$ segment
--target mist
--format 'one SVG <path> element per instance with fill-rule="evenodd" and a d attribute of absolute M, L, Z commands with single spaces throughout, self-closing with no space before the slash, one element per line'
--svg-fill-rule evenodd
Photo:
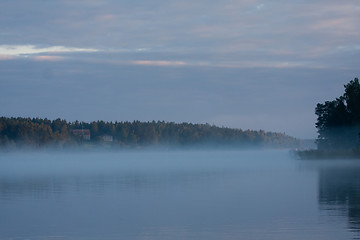
<path fill-rule="evenodd" d="M 326 169 L 334 169 L 340 177 L 346 175 L 348 179 L 353 178 L 346 171 L 355 169 L 356 162 L 305 162 L 293 159 L 286 150 L 250 150 L 244 151 L 204 150 L 172 151 L 148 150 L 136 151 L 98 152 L 12 152 L 0 154 L 0 203 L 2 214 L 0 218 L 1 237 L 6 238 L 14 236 L 21 239 L 30 238 L 48 238 L 55 235 L 62 239 L 81 238 L 93 239 L 101 237 L 107 239 L 124 238 L 137 240 L 146 237 L 150 239 L 176 239 L 180 236 L 184 236 L 188 239 L 198 239 L 206 236 L 207 239 L 220 239 L 226 231 L 225 239 L 255 236 L 265 239 L 286 239 L 290 236 L 298 240 L 316 235 L 328 239 L 350 239 L 357 234 L 345 228 L 348 219 L 344 219 L 342 210 L 336 213 L 326 210 L 334 205 L 328 193 L 338 178 Z M 338 202 L 339 209 L 347 203 Z"/>
<path fill-rule="evenodd" d="M 0 3 L 0 239 L 5 240 L 119 240 L 204 240 L 260 239 L 264 240 L 343 239 L 360 239 L 360 191 L 357 161 L 360 157 L 360 83 L 356 77 L 359 73 L 360 5 L 358 0 L 269 1 L 249 0 L 235 1 L 179 0 L 128 1 L 102 0 L 72 1 L 14 0 Z"/>

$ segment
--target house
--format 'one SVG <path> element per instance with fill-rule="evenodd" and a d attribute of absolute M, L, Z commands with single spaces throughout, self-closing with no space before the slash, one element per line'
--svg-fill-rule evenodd
<path fill-rule="evenodd" d="M 112 142 L 113 140 L 113 136 L 109 135 L 102 135 L 101 138 L 104 142 Z"/>
<path fill-rule="evenodd" d="M 79 136 L 84 140 L 89 140 L 91 139 L 90 130 L 88 129 L 73 129 L 72 132 L 74 135 Z"/>

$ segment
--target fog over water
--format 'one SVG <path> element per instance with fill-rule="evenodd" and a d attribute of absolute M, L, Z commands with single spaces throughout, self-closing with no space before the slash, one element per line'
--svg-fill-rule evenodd
<path fill-rule="evenodd" d="M 264 132 L 274 132 L 304 140 L 299 149 L 312 149 L 316 137 L 327 139 L 327 135 L 317 131 L 315 106 L 342 95 L 342 86 L 359 75 L 360 44 L 360 0 L 337 1 L 331 0 L 294 1 L 274 0 L 213 1 L 203 0 L 146 1 L 84 0 L 79 1 L 2 0 L 0 8 L 0 118 L 35 118 L 36 125 L 28 119 L 24 125 L 0 123 L 0 179 L 0 240 L 178 240 L 235 240 L 360 239 L 360 162 L 344 160 L 301 161 L 292 157 L 287 150 L 250 150 L 246 142 L 256 142 L 258 147 L 296 147 L 283 143 L 280 136 L 273 138 L 275 144 L 266 145 Z M 202 124 L 259 132 L 238 139 L 238 144 L 231 145 L 231 136 L 243 136 L 230 133 L 210 135 L 170 128 L 163 135 L 140 128 L 121 127 L 115 136 L 113 126 L 104 131 L 97 125 L 84 127 L 84 122 L 150 122 Z M 65 119 L 72 127 L 59 124 L 48 126 L 38 118 L 46 120 Z M 330 143 L 331 147 L 346 146 L 345 138 Z M 153 144 L 166 144 L 156 149 L 137 149 Z M 182 133 L 183 138 L 173 137 L 179 141 L 170 142 L 172 133 Z M 304 152 L 309 155 L 328 156 L 320 151 Z M 80 129 L 91 134 L 71 136 Z M 61 149 L 78 149 L 73 152 L 47 149 L 51 147 Z M 100 151 L 90 149 L 99 144 L 104 148 Z M 357 130 L 351 141 L 357 144 Z M 211 144 L 213 148 L 205 148 L 202 143 Z M 185 148 L 168 150 L 175 145 Z M 39 151 L 27 151 L 29 146 Z"/>
<path fill-rule="evenodd" d="M 192 151 L 138 151 L 71 153 L 50 152 L 26 153 L 4 153 L 0 157 L 0 239 L 200 239 L 352 239 L 358 236 L 360 217 L 360 179 L 356 173 L 360 168 L 360 163 L 353 161 L 321 161 L 323 162 L 302 161 L 291 158 L 288 151 L 279 150 L 265 151 Z"/>

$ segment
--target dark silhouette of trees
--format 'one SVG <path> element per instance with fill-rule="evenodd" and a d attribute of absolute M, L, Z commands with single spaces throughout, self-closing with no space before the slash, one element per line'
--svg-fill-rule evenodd
<path fill-rule="evenodd" d="M 143 122 L 138 121 L 128 122 L 114 122 L 94 121 L 90 123 L 76 121 L 74 122 L 67 122 L 61 119 L 52 120 L 36 118 L 12 118 L 0 117 L 0 146 L 13 147 L 21 147 L 26 146 L 38 148 L 46 146 L 50 146 L 63 148 L 68 147 L 104 145 L 115 147 L 141 147 L 154 146 L 177 147 L 199 147 L 203 146 L 220 147 L 231 147 L 235 148 L 248 147 L 274 147 L 278 148 L 297 147 L 300 142 L 296 139 L 281 133 L 266 132 L 262 130 L 256 131 L 226 128 L 222 128 L 207 124 L 178 123 L 161 121 Z M 90 140 L 85 139 L 78 131 L 86 130 L 91 136 Z"/>
<path fill-rule="evenodd" d="M 318 149 L 322 150 L 353 149 L 357 147 L 359 142 L 360 124 L 360 86 L 358 78 L 356 78 L 345 85 L 345 93 L 341 96 L 332 101 L 327 101 L 323 104 L 318 103 L 315 110 L 317 117 L 316 127 L 318 131 L 318 136 L 317 141 Z"/>

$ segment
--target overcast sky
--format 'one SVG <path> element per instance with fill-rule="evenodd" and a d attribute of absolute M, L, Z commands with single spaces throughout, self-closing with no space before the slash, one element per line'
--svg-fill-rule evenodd
<path fill-rule="evenodd" d="M 0 8 L 0 116 L 11 116 L 61 118 L 71 121 L 78 120 L 84 121 L 103 120 L 109 121 L 158 120 L 181 122 L 206 123 L 235 128 L 284 132 L 299 138 L 316 138 L 314 109 L 317 103 L 333 99 L 343 94 L 343 85 L 360 75 L 360 0 L 337 1 L 333 0 L 270 0 L 266 1 L 248 0 L 226 0 L 220 1 L 198 0 L 124 0 L 1 0 Z"/>

